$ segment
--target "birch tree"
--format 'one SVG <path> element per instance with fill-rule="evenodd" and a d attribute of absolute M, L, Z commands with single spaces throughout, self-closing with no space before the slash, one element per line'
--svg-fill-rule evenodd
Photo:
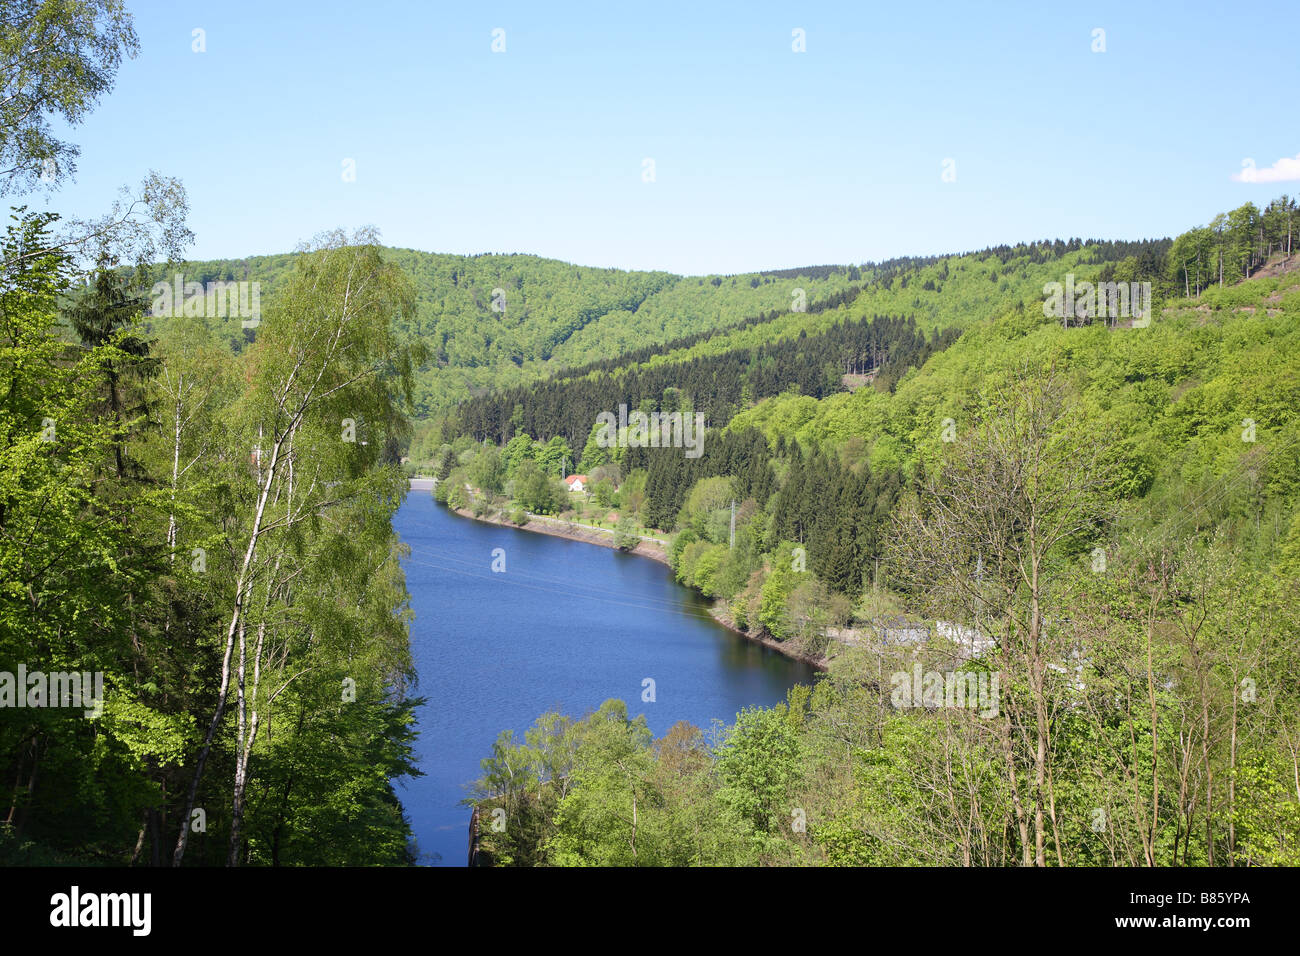
<path fill-rule="evenodd" d="M 182 820 L 187 821 L 208 760 L 233 697 L 236 725 L 230 864 L 237 863 L 250 759 L 259 730 L 264 656 L 299 569 L 290 558 L 299 527 L 316 525 L 324 511 L 367 491 L 369 473 L 402 425 L 401 394 L 408 396 L 412 357 L 395 337 L 390 321 L 413 310 L 413 292 L 401 271 L 384 263 L 372 232 L 349 237 L 336 233 L 320 237 L 299 261 L 297 273 L 263 320 L 257 343 L 247 356 L 248 391 L 231 411 L 245 451 L 234 456 L 248 464 L 237 485 L 243 505 L 228 525 L 228 549 L 234 560 L 229 608 L 220 646 L 220 677 L 214 706 L 194 767 Z M 189 832 L 183 825 L 172 857 L 175 865 L 182 863 Z"/>

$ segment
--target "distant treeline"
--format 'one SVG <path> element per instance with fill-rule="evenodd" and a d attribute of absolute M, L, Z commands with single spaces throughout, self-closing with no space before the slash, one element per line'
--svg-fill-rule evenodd
<path fill-rule="evenodd" d="M 828 332 L 786 339 L 758 348 L 741 348 L 736 354 L 686 361 L 650 370 L 638 368 L 654 358 L 790 316 L 785 306 L 660 343 L 652 343 L 560 372 L 549 380 L 478 396 L 459 405 L 445 432 L 504 442 L 522 431 L 537 437 L 562 436 L 579 448 L 597 411 L 610 411 L 623 401 L 634 405 L 661 397 L 669 387 L 693 397 L 692 411 L 704 411 L 711 426 L 724 423 L 742 404 L 792 388 L 819 398 L 840 389 L 840 374 L 878 368 L 878 387 L 888 387 L 908 365 L 924 362 L 924 354 L 879 340 L 895 334 L 883 327 L 870 334 L 876 339 L 864 348 L 845 338 L 852 339 L 878 318 L 853 322 Z M 970 255 L 1017 265 L 1047 263 L 1087 249 L 1089 264 L 1103 264 L 1101 279 L 1162 280 L 1168 275 L 1167 256 L 1172 240 L 1107 241 L 1073 238 L 990 247 Z M 950 256 L 900 257 L 849 269 L 848 278 L 862 283 L 810 301 L 806 311 L 810 316 L 850 306 L 870 287 L 905 288 L 925 270 L 924 291 L 941 291 L 949 276 Z M 820 266 L 756 274 L 763 277 L 820 278 L 844 273 L 845 267 Z M 955 338 L 955 329 L 929 339 L 929 348 L 942 348 Z M 582 379 L 613 376 L 621 381 L 595 385 Z M 552 403 L 561 401 L 567 412 L 558 412 Z"/>
<path fill-rule="evenodd" d="M 1005 263 L 1014 258 L 1027 257 L 1031 262 L 1040 263 L 1089 247 L 1093 251 L 1092 259 L 1094 263 L 1116 262 L 1130 257 L 1149 264 L 1153 274 L 1157 274 L 1160 264 L 1173 242 L 1169 238 L 1128 241 L 1072 238 L 1068 240 L 1057 239 L 1011 245 L 999 245 L 983 250 L 983 254 L 995 256 Z"/>
<path fill-rule="evenodd" d="M 576 379 L 594 372 L 608 372 L 621 367 L 646 362 L 657 355 L 667 354 L 676 350 L 689 348 L 699 343 L 730 332 L 770 322 L 788 313 L 788 309 L 771 309 L 737 322 L 674 339 L 664 343 L 649 345 L 610 358 L 589 363 L 580 367 L 557 374 L 555 379 Z M 862 287 L 855 287 L 838 292 L 809 304 L 806 310 L 808 314 L 818 314 L 856 301 Z"/>
<path fill-rule="evenodd" d="M 843 389 L 842 376 L 848 371 L 876 369 L 876 387 L 887 388 L 909 367 L 923 364 L 930 354 L 947 347 L 960 334 L 955 330 L 935 331 L 927 338 L 911 318 L 878 316 L 834 325 L 825 333 L 780 339 L 752 349 L 741 349 L 673 364 L 620 368 L 617 360 L 599 364 L 587 378 L 551 380 L 471 399 L 459 407 L 454 432 L 504 444 L 519 432 L 543 439 L 559 435 L 575 448 L 583 447 L 600 412 L 616 412 L 621 403 L 644 410 L 703 412 L 708 425 L 718 428 L 749 403 L 793 389 L 818 399 Z"/>

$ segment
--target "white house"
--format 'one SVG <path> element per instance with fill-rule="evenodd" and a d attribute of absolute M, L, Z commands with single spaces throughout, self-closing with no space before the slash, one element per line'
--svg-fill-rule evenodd
<path fill-rule="evenodd" d="M 589 476 L 578 474 L 568 476 L 563 480 L 570 491 L 582 492 L 586 490 L 588 479 Z"/>

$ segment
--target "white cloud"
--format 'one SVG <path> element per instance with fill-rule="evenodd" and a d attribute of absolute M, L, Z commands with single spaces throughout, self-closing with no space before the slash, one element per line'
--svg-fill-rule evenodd
<path fill-rule="evenodd" d="M 1241 172 L 1232 175 L 1231 179 L 1236 182 L 1255 183 L 1275 183 L 1293 181 L 1300 181 L 1300 154 L 1293 158 L 1283 157 L 1271 166 L 1261 169 L 1255 167 L 1253 160 L 1244 160 Z"/>

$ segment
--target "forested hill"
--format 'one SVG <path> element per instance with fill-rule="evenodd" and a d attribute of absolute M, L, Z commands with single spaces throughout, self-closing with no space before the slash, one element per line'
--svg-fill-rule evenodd
<path fill-rule="evenodd" d="M 465 403 L 459 411 L 469 428 L 440 449 L 436 496 L 458 509 L 527 526 L 537 511 L 613 529 L 615 545 L 632 549 L 646 532 L 663 539 L 676 580 L 699 591 L 730 624 L 792 652 L 825 659 L 828 675 L 774 708 L 746 710 L 714 739 L 683 723 L 658 740 L 616 699 L 588 716 L 542 715 L 523 743 L 504 733 L 483 762 L 479 812 L 508 806 L 512 828 L 478 833 L 482 857 L 506 865 L 1296 865 L 1300 860 L 1300 795 L 1294 790 L 1300 723 L 1300 481 L 1300 257 L 1293 252 L 1295 204 L 1285 198 L 1261 212 L 1249 205 L 1179 237 L 1141 279 L 1136 256 L 1101 262 L 1093 249 L 964 257 L 915 267 L 775 336 L 787 317 L 699 339 L 680 350 Z M 593 399 L 664 411 L 709 409 L 706 440 L 689 443 L 596 440 Z M 1050 315 L 1044 281 L 1152 281 L 1152 309 L 1144 316 Z M 886 352 L 870 383 L 859 373 L 838 384 L 817 372 L 828 361 L 857 366 Z M 974 308 L 980 286 L 1020 301 L 1008 308 Z M 565 465 L 586 476 L 581 489 L 560 483 Z M 899 294 L 914 296 L 912 309 L 881 309 Z M 771 395 L 783 375 L 796 387 Z M 589 434 L 581 451 L 566 435 Z"/>
<path fill-rule="evenodd" d="M 410 276 L 417 294 L 413 317 L 395 319 L 399 335 L 423 343 L 430 356 L 416 376 L 414 416 L 423 419 L 473 394 L 530 381 L 633 349 L 789 310 L 797 297 L 811 304 L 848 293 L 863 281 L 862 269 L 852 266 L 819 266 L 731 276 L 680 276 L 667 273 L 585 267 L 530 255 L 450 255 L 386 248 L 383 255 Z M 167 271 L 182 273 L 186 282 L 259 281 L 264 306 L 283 289 L 297 255 L 286 254 L 235 259 L 185 262 Z M 209 317 L 208 323 L 238 351 L 254 336 L 235 318 Z"/>
<path fill-rule="evenodd" d="M 1149 283 L 1149 307 L 1254 275 L 1277 251 L 1292 248 L 1297 202 L 1284 195 L 1261 209 L 1251 203 L 1215 216 L 1207 226 L 1192 228 L 1174 240 L 1107 241 L 1070 239 L 1004 245 L 960 255 L 896 259 L 849 270 L 850 286 L 816 299 L 797 300 L 732 324 L 719 324 L 679 338 L 645 336 L 637 347 L 559 372 L 539 386 L 526 382 L 463 402 L 452 414 L 440 416 L 440 429 L 421 429 L 409 450 L 413 461 L 432 462 L 439 439 L 471 434 L 477 440 L 506 442 L 519 433 L 544 442 L 559 437 L 575 451 L 582 449 L 596 414 L 624 403 L 650 411 L 703 411 L 710 427 L 721 427 L 754 402 L 788 391 L 819 399 L 849 390 L 855 374 L 869 377 L 875 391 L 890 392 L 909 369 L 952 342 L 960 331 L 999 315 L 1042 309 L 1051 284 L 1097 283 L 1124 287 L 1125 321 L 1133 318 L 1129 291 Z M 1094 321 L 1085 310 L 1059 317 L 1065 326 Z M 769 273 L 762 278 L 793 281 L 786 273 Z"/>
<path fill-rule="evenodd" d="M 541 383 L 525 383 L 467 400 L 445 421 L 442 433 L 505 442 L 520 432 L 545 441 L 560 435 L 575 451 L 582 448 L 598 411 L 616 409 L 620 403 L 673 412 L 684 406 L 704 413 L 709 426 L 720 427 L 751 403 L 788 391 L 820 399 L 847 389 L 845 376 L 868 376 L 874 388 L 888 392 L 909 368 L 921 365 L 931 353 L 950 344 L 963 328 L 983 318 L 1042 301 L 1044 285 L 1074 271 L 1089 279 L 1162 282 L 1164 259 L 1170 240 L 1124 243 L 1075 240 L 1002 246 L 977 253 L 927 259 L 902 259 L 864 268 L 862 284 L 797 310 L 764 313 L 741 323 L 642 348 L 567 371 Z M 411 447 L 413 460 L 431 459 L 436 436 L 425 431 Z"/>
<path fill-rule="evenodd" d="M 1063 262 L 1108 263 L 1126 273 L 1141 274 L 1164 253 L 1169 241 L 1121 243 L 1074 239 L 996 247 L 963 256 L 902 257 L 881 263 L 812 266 L 726 276 L 691 276 L 587 267 L 524 254 L 463 256 L 386 248 L 383 255 L 411 277 L 417 296 L 413 317 L 395 319 L 399 334 L 428 348 L 428 359 L 415 375 L 415 419 L 435 419 L 466 398 L 555 376 L 581 374 L 615 361 L 646 360 L 663 351 L 717 353 L 802 331 L 823 332 L 844 316 L 840 310 L 860 299 L 852 318 L 881 314 L 914 315 L 921 329 L 962 326 L 972 317 L 1040 295 L 1042 282 Z M 165 269 L 170 278 L 180 272 L 186 282 L 258 281 L 264 308 L 284 289 L 297 253 L 234 259 L 185 262 Z M 238 352 L 255 336 L 238 318 L 208 316 L 207 323 Z"/>

